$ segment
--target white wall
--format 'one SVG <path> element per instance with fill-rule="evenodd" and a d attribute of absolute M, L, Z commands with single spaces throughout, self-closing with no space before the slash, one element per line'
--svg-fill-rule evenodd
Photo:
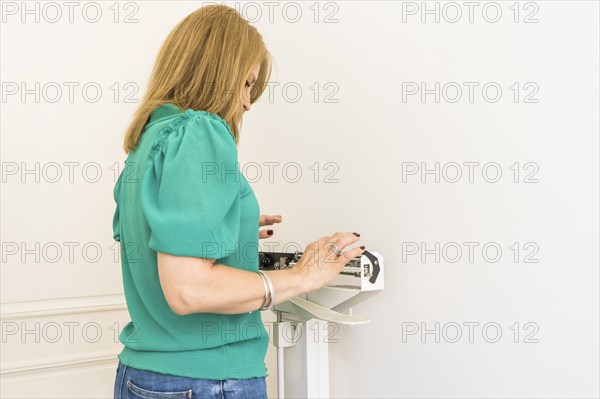
<path fill-rule="evenodd" d="M 359 231 L 364 245 L 383 254 L 386 262 L 386 290 L 353 310 L 372 319 L 370 324 L 335 331 L 330 351 L 332 397 L 598 397 L 598 93 L 598 2 L 477 2 L 473 4 L 426 2 L 360 2 L 284 3 L 233 4 L 258 27 L 276 61 L 272 89 L 245 117 L 240 147 L 241 166 L 260 165 L 261 175 L 254 180 L 256 169 L 246 168 L 263 212 L 284 214 L 269 248 L 300 245 L 335 231 Z M 111 396 L 116 353 L 121 349 L 110 326 L 126 321 L 119 262 L 115 262 L 111 226 L 116 165 L 122 165 L 121 139 L 124 129 L 143 92 L 156 53 L 172 26 L 203 2 L 120 2 L 117 23 L 112 2 L 98 2 L 102 15 L 98 23 L 86 22 L 79 2 L 70 24 L 67 5 L 57 3 L 63 16 L 54 24 L 55 9 L 38 2 L 39 16 L 23 15 L 22 2 L 3 2 L 1 32 L 2 156 L 2 397 Z M 77 323 L 74 341 L 53 345 L 41 329 L 57 322 L 64 338 L 68 332 L 65 322 Z M 91 320 L 99 324 L 103 339 L 93 343 L 81 330 Z M 92 104 L 80 90 L 87 82 L 102 89 L 100 100 Z M 21 82 L 30 90 L 39 81 L 39 103 L 31 93 L 21 100 Z M 274 358 L 269 351 L 270 393 L 274 393 Z M 439 103 L 433 90 L 421 98 L 421 88 L 432 90 L 439 81 Z M 22 327 L 31 329 L 39 320 L 41 332 L 25 335 Z M 69 101 L 68 82 L 77 82 L 73 100 Z M 279 162 L 270 179 L 268 162 Z M 62 97 L 54 103 L 56 85 L 62 89 Z M 423 7 L 439 11 L 439 16 L 423 13 Z M 86 18 L 94 18 L 94 6 L 88 6 Z M 38 163 L 40 172 L 23 173 Z M 439 173 L 421 174 L 439 165 Z M 303 173 L 296 183 L 294 166 Z M 129 103 L 123 97 L 137 90 Z M 454 182 L 458 165 L 463 175 Z M 126 15 L 138 22 L 122 23 Z M 457 86 L 463 95 L 455 102 Z M 303 10 L 296 23 L 296 8 Z M 53 184 L 58 169 L 63 175 Z M 80 374 L 73 385 L 75 367 Z M 294 100 L 298 86 L 303 94 Z M 94 182 L 96 169 L 103 174 Z"/>

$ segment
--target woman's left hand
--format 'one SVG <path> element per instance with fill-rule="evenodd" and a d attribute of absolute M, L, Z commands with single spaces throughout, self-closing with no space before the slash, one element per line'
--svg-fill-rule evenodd
<path fill-rule="evenodd" d="M 260 215 L 259 222 L 259 227 L 266 226 L 270 226 L 276 223 L 280 223 L 282 220 L 282 215 Z M 269 229 L 270 230 L 259 230 L 259 239 L 262 239 L 270 237 L 273 235 L 273 230 Z"/>

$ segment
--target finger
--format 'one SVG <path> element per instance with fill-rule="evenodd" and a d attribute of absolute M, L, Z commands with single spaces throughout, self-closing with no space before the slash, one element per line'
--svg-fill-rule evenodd
<path fill-rule="evenodd" d="M 339 263 L 340 262 L 342 267 L 349 263 L 351 260 L 363 254 L 366 249 L 365 246 L 359 246 L 346 251 L 342 253 L 338 259 Z"/>
<path fill-rule="evenodd" d="M 262 239 L 270 237 L 273 235 L 273 230 L 259 230 L 259 239 Z M 269 233 L 270 231 L 270 235 Z"/>
<path fill-rule="evenodd" d="M 332 236 L 328 237 L 324 237 L 320 243 L 319 251 L 324 255 L 324 263 L 333 263 L 338 264 L 340 261 L 341 253 L 339 256 L 334 252 L 332 248 L 332 244 L 335 243 L 341 252 L 346 246 L 359 240 L 360 238 L 356 235 L 359 233 L 341 232 L 335 232 Z M 344 261 L 343 264 L 344 265 L 349 261 Z"/>
<path fill-rule="evenodd" d="M 281 215 L 261 215 L 259 219 L 259 225 L 262 226 L 267 226 L 272 225 L 275 223 L 279 223 L 283 220 Z"/>
<path fill-rule="evenodd" d="M 347 246 L 361 239 L 355 233 L 349 232 L 335 232 L 330 238 L 328 244 L 335 242 L 340 250 L 343 250 Z"/>
<path fill-rule="evenodd" d="M 337 245 L 340 250 L 341 250 L 340 244 L 338 243 L 338 239 L 336 235 L 335 234 L 331 236 L 325 236 L 321 238 L 316 242 L 315 241 L 316 248 L 314 248 L 322 254 L 324 254 L 327 256 L 333 253 L 331 248 L 333 244 Z"/>

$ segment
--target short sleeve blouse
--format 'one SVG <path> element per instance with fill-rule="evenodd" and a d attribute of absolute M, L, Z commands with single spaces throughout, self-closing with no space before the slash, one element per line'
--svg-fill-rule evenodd
<path fill-rule="evenodd" d="M 251 271 L 258 271 L 258 241 L 259 205 L 252 189 L 239 168 L 235 141 L 227 123 L 218 115 L 199 110 L 182 110 L 172 104 L 165 104 L 155 110 L 143 131 L 137 149 L 129 154 L 113 191 L 116 206 L 113 218 L 113 238 L 120 242 L 122 275 L 126 301 L 131 320 L 120 332 L 119 339 L 124 346 L 118 357 L 123 364 L 141 369 L 194 378 L 224 379 L 266 376 L 265 357 L 269 339 L 259 311 L 234 315 L 199 313 L 182 316 L 174 313 L 165 299 L 158 276 L 157 251 L 182 256 L 213 258 L 225 265 Z"/>

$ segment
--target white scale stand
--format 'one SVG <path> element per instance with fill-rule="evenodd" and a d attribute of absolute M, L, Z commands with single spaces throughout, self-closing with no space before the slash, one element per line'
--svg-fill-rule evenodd
<path fill-rule="evenodd" d="M 327 336 L 327 323 L 350 325 L 368 323 L 369 319 L 365 317 L 352 315 L 352 307 L 383 289 L 384 277 L 383 259 L 377 252 L 365 251 L 362 256 L 345 267 L 343 272 L 328 285 L 319 290 L 305 296 L 293 298 L 273 307 L 278 319 L 273 326 L 273 342 L 277 350 L 277 362 L 278 398 L 329 398 L 329 350 Z M 340 313 L 349 310 L 348 314 Z"/>

